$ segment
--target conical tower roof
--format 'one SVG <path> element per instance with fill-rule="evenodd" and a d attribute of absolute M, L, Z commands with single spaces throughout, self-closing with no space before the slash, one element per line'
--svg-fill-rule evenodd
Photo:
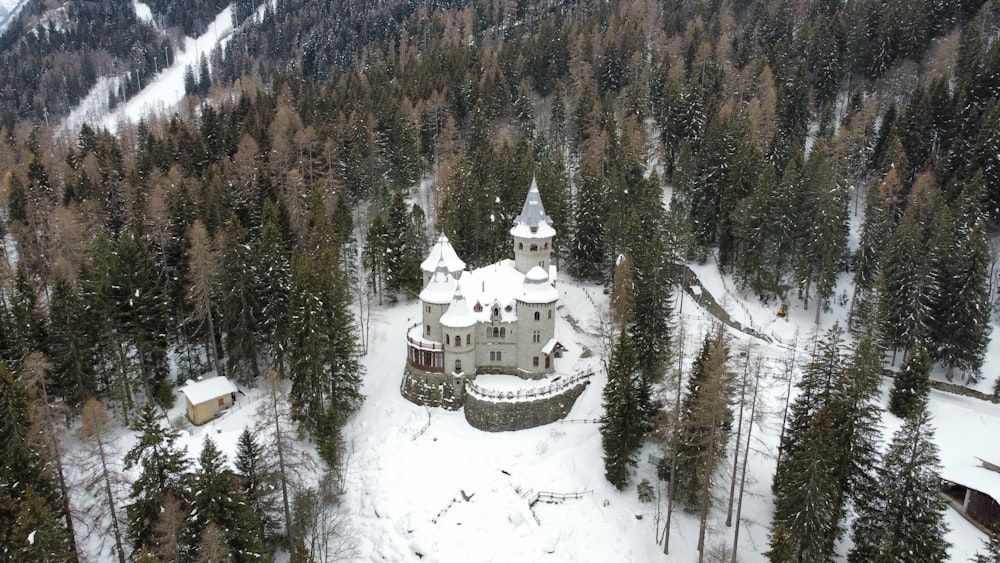
<path fill-rule="evenodd" d="M 434 304 L 447 304 L 451 301 L 458 282 L 449 272 L 448 268 L 444 260 L 440 259 L 432 277 L 430 282 L 420 293 L 419 297 L 424 302 Z"/>
<path fill-rule="evenodd" d="M 521 212 L 515 219 L 515 223 L 510 235 L 523 238 L 550 238 L 555 235 L 551 219 L 545 212 L 538 188 L 536 179 L 533 178 Z"/>
<path fill-rule="evenodd" d="M 464 271 L 466 264 L 458 256 L 446 235 L 441 233 L 425 260 L 421 264 L 421 269 L 425 272 L 432 272 L 436 270 L 439 262 L 443 260 L 446 265 L 448 271 L 454 274 Z"/>
<path fill-rule="evenodd" d="M 472 326 L 477 322 L 465 299 L 460 286 L 456 286 L 449 308 L 441 317 L 440 321 L 443 326 L 450 328 L 466 328 Z"/>

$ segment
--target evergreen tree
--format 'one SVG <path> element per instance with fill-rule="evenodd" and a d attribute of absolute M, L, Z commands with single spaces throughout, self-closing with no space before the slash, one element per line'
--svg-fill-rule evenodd
<path fill-rule="evenodd" d="M 275 505 L 275 486 L 276 476 L 274 470 L 265 464 L 264 450 L 255 434 L 246 429 L 241 434 L 237 443 L 235 470 L 240 480 L 240 487 L 248 505 L 258 521 L 261 538 L 266 539 L 278 535 L 278 526 L 274 517 Z"/>
<path fill-rule="evenodd" d="M 932 365 L 929 355 L 924 347 L 918 346 L 912 350 L 904 362 L 899 373 L 895 376 L 890 394 L 889 407 L 890 412 L 901 418 L 906 418 L 914 414 L 926 401 L 930 391 L 930 373 Z"/>
<path fill-rule="evenodd" d="M 232 561 L 240 562 L 260 560 L 265 554 L 259 521 L 231 472 L 226 466 L 226 459 L 210 438 L 206 436 L 191 487 L 191 512 L 185 528 L 187 554 L 193 555 L 195 550 L 202 551 L 203 532 L 212 525 L 218 528 Z"/>
<path fill-rule="evenodd" d="M 259 359 L 264 343 L 264 335 L 260 329 L 261 325 L 262 308 L 260 292 L 262 282 L 259 277 L 251 247 L 246 240 L 246 232 L 238 221 L 233 220 L 228 224 L 223 238 L 222 261 L 223 279 L 228 280 L 221 288 L 221 324 L 225 339 L 225 352 L 228 359 L 228 374 L 243 384 L 252 384 L 261 374 Z"/>
<path fill-rule="evenodd" d="M 587 279 L 596 279 L 600 272 L 599 267 L 605 263 L 604 244 L 606 213 L 606 189 L 599 162 L 584 160 L 578 173 L 579 177 L 574 205 L 574 221 L 575 229 L 572 234 L 570 253 L 570 269 L 575 275 Z"/>
<path fill-rule="evenodd" d="M 53 365 L 51 394 L 63 398 L 72 409 L 80 409 L 86 398 L 94 395 L 97 391 L 94 366 L 95 361 L 92 353 L 93 341 L 93 332 L 77 287 L 64 267 L 56 267 L 51 284 L 51 294 L 48 305 L 48 338 L 49 357 Z"/>
<path fill-rule="evenodd" d="M 129 428 L 139 434 L 138 441 L 124 458 L 125 470 L 139 469 L 139 476 L 132 484 L 130 496 L 131 503 L 126 507 L 129 524 L 128 533 L 136 553 L 145 548 L 151 552 L 158 552 L 155 537 L 155 527 L 166 498 L 184 499 L 186 494 L 183 479 L 188 467 L 185 451 L 176 444 L 180 437 L 179 431 L 163 425 L 154 403 L 148 402 L 140 407 Z"/>
<path fill-rule="evenodd" d="M 852 532 L 854 546 L 847 556 L 849 562 L 888 561 L 938 562 L 947 559 L 949 543 L 944 539 L 948 529 L 944 519 L 945 505 L 938 495 L 940 484 L 940 469 L 937 446 L 933 442 L 934 429 L 930 424 L 930 414 L 921 406 L 894 435 L 878 471 L 878 487 L 859 508 Z"/>
<path fill-rule="evenodd" d="M 988 537 L 984 542 L 984 552 L 978 552 L 974 559 L 974 563 L 1000 563 L 1000 525 L 994 525 Z"/>
<path fill-rule="evenodd" d="M 260 238 L 255 251 L 255 262 L 258 272 L 257 282 L 261 305 L 260 331 L 265 337 L 265 351 L 274 363 L 279 374 L 283 377 L 285 373 L 285 361 L 289 346 L 289 302 L 291 287 L 291 249 L 294 239 L 290 229 L 287 209 L 281 203 L 277 204 L 269 200 L 264 203 L 263 221 Z"/>
<path fill-rule="evenodd" d="M 33 447 L 27 393 L 4 364 L 0 364 L 0 452 L 4 453 L 0 466 L 0 559 L 7 561 L 76 561 L 73 539 L 62 516 L 62 499 L 54 478 L 40 448 Z"/>
<path fill-rule="evenodd" d="M 717 466 L 724 458 L 726 446 L 733 419 L 732 405 L 734 376 L 726 365 L 729 357 L 728 347 L 719 335 L 706 335 L 699 356 L 695 359 L 688 381 L 688 388 L 682 403 L 679 423 L 680 431 L 677 445 L 677 465 L 672 489 L 676 498 L 690 510 L 704 510 L 709 498 L 711 481 Z"/>
<path fill-rule="evenodd" d="M 638 400 L 636 384 L 637 374 L 635 351 L 626 331 L 622 330 L 619 334 L 608 367 L 608 382 L 603 392 L 603 406 L 605 412 L 601 419 L 601 432 L 604 455 L 605 478 L 619 490 L 624 490 L 630 481 L 629 468 L 636 465 L 636 455 L 641 445 L 643 433 L 643 418 Z"/>

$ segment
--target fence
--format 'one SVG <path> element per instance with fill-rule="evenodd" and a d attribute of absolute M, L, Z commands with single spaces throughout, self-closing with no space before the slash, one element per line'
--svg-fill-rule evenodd
<path fill-rule="evenodd" d="M 542 387 L 504 391 L 483 388 L 472 381 L 467 382 L 465 388 L 466 392 L 480 399 L 500 401 L 519 401 L 540 399 L 557 395 L 593 376 L 593 370 L 579 373 L 567 379 L 559 379 L 546 386 Z"/>
<path fill-rule="evenodd" d="M 564 493 L 558 493 L 546 491 L 535 491 L 531 489 L 521 495 L 528 503 L 530 507 L 540 501 L 550 503 L 560 503 L 568 499 L 578 499 L 593 494 L 593 490 L 589 490 Z"/>

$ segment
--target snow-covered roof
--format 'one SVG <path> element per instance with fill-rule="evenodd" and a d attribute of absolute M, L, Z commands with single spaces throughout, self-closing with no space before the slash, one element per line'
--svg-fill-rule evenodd
<path fill-rule="evenodd" d="M 976 490 L 988 495 L 1000 504 L 1000 474 L 985 468 L 979 463 L 971 458 L 967 463 L 946 465 L 942 467 L 941 475 L 942 479 Z"/>
<path fill-rule="evenodd" d="M 442 316 L 440 320 L 442 326 L 453 328 L 463 328 L 472 326 L 477 322 L 471 311 L 463 294 L 460 285 L 455 291 L 450 305 L 448 309 Z"/>
<path fill-rule="evenodd" d="M 521 290 L 517 299 L 523 302 L 536 304 L 549 303 L 557 301 L 559 297 L 558 291 L 552 286 L 547 272 L 539 266 L 535 266 L 525 275 Z"/>
<path fill-rule="evenodd" d="M 425 288 L 421 291 L 419 296 L 422 301 L 427 303 L 443 305 L 451 302 L 455 292 L 458 282 L 450 273 L 444 259 L 441 259 L 438 264 L 433 276 L 431 280 Z"/>
<path fill-rule="evenodd" d="M 466 265 L 464 261 L 460 259 L 454 249 L 446 235 L 441 233 L 434 245 L 431 249 L 427 258 L 421 264 L 422 271 L 428 272 L 435 271 L 440 261 L 444 261 L 449 272 L 455 273 L 463 271 Z"/>
<path fill-rule="evenodd" d="M 547 355 L 552 353 L 556 348 L 565 348 L 554 338 L 550 338 L 541 349 L 542 353 Z"/>
<path fill-rule="evenodd" d="M 179 389 L 187 398 L 191 403 L 195 405 L 210 401 L 229 394 L 237 392 L 237 388 L 225 376 L 219 376 L 188 384 Z"/>
<path fill-rule="evenodd" d="M 545 212 L 536 181 L 533 177 L 532 182 L 521 212 L 515 219 L 515 223 L 510 232 L 512 236 L 523 238 L 551 238 L 556 234 L 552 226 L 552 220 Z"/>

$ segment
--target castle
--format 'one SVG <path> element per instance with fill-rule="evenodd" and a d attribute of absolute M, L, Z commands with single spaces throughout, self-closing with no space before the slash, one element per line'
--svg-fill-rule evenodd
<path fill-rule="evenodd" d="M 555 310 L 560 296 L 554 285 L 558 271 L 551 262 L 552 240 L 556 233 L 544 209 L 537 185 L 533 179 L 521 212 L 510 231 L 514 257 L 473 271 L 465 271 L 465 264 L 458 256 L 446 236 L 440 235 L 422 266 L 424 285 L 420 296 L 422 321 L 409 328 L 406 339 L 407 359 L 402 390 L 405 397 L 419 404 L 457 409 L 463 406 L 466 382 L 474 380 L 478 374 L 504 374 L 526 379 L 542 379 L 554 373 L 556 360 L 562 348 L 555 335 Z"/>

